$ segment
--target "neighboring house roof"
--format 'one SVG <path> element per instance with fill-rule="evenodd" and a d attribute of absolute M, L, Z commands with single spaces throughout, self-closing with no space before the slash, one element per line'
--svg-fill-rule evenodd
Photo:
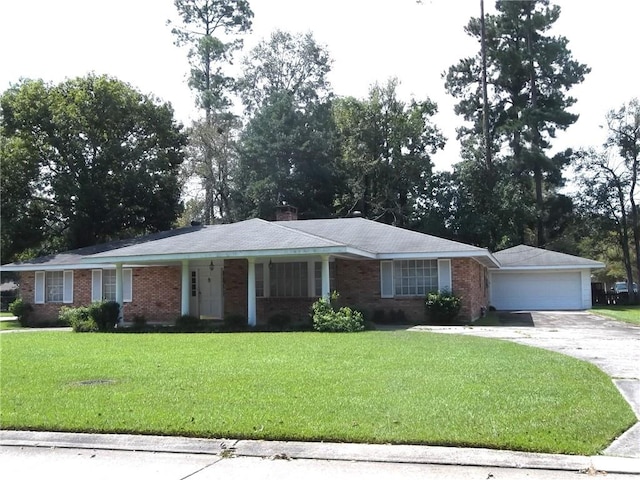
<path fill-rule="evenodd" d="M 81 264 L 80 268 L 121 262 L 131 264 L 206 258 L 234 258 L 291 255 L 323 254 L 382 259 L 404 258 L 473 257 L 485 265 L 495 267 L 499 264 L 486 249 L 476 247 L 360 218 L 307 220 L 281 222 L 270 222 L 258 219 L 246 220 L 238 223 L 184 228 L 131 240 L 114 242 L 24 262 L 2 266 L 8 270 L 27 270 L 51 268 L 55 266 L 74 266 Z"/>
<path fill-rule="evenodd" d="M 517 269 L 583 269 L 587 268 L 594 269 L 606 267 L 603 263 L 584 258 L 544 249 L 523 245 L 519 245 L 514 247 L 500 251 L 494 253 L 494 257 L 500 262 L 500 270 Z"/>

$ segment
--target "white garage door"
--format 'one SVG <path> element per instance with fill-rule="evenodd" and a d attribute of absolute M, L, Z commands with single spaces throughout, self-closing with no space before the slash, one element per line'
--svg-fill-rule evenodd
<path fill-rule="evenodd" d="M 581 277 L 580 272 L 565 272 L 543 273 L 528 272 L 524 273 L 504 272 L 491 272 L 491 305 L 498 310 L 565 310 L 582 308 Z"/>

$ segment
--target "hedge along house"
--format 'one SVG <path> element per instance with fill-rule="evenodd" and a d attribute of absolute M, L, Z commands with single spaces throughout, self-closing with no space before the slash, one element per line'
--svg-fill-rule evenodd
<path fill-rule="evenodd" d="M 431 291 L 451 291 L 463 298 L 462 316 L 467 319 L 475 319 L 488 304 L 488 268 L 500 266 L 494 256 L 484 249 L 359 218 L 339 219 L 276 221 L 253 219 L 231 224 L 187 227 L 127 241 L 119 241 L 32 260 L 3 266 L 4 270 L 21 272 L 21 297 L 34 306 L 33 317 L 35 321 L 55 318 L 61 306 L 79 306 L 103 299 L 115 300 L 122 305 L 124 321 L 130 321 L 136 316 L 143 316 L 150 322 L 172 322 L 181 315 L 191 315 L 207 319 L 219 319 L 229 315 L 243 315 L 250 326 L 266 322 L 273 314 L 287 314 L 294 320 L 308 318 L 309 308 L 314 300 L 335 290 L 340 292 L 340 302 L 370 313 L 401 311 L 408 321 L 418 322 L 424 319 L 424 296 Z"/>

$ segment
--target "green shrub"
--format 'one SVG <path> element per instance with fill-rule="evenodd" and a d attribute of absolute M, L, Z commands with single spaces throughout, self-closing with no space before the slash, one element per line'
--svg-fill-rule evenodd
<path fill-rule="evenodd" d="M 386 317 L 386 313 L 384 309 L 377 309 L 373 311 L 372 322 L 376 324 L 385 324 L 387 321 Z"/>
<path fill-rule="evenodd" d="M 240 314 L 226 314 L 223 321 L 223 326 L 226 331 L 236 332 L 240 332 L 248 330 L 248 323 L 247 319 L 244 315 Z"/>
<path fill-rule="evenodd" d="M 118 322 L 120 311 L 120 307 L 118 303 L 114 301 L 104 301 L 100 302 L 94 302 L 89 307 L 89 317 L 93 319 L 97 326 L 99 331 L 104 332 L 113 331 Z"/>
<path fill-rule="evenodd" d="M 133 323 L 132 329 L 137 332 L 141 332 L 145 330 L 147 326 L 147 318 L 142 315 L 135 315 L 132 320 L 132 325 Z"/>
<path fill-rule="evenodd" d="M 27 302 L 24 302 L 20 297 L 12 302 L 9 306 L 9 310 L 11 314 L 18 318 L 18 320 L 21 326 L 24 327 L 28 326 L 28 321 L 30 314 L 33 310 L 33 308 L 31 304 Z"/>
<path fill-rule="evenodd" d="M 462 304 L 462 298 L 448 291 L 442 291 L 440 292 L 428 292 L 425 303 L 427 316 L 427 321 L 438 324 L 448 324 L 453 323 L 460 311 Z"/>
<path fill-rule="evenodd" d="M 176 320 L 175 325 L 175 329 L 177 332 L 188 333 L 192 333 L 200 331 L 203 327 L 203 323 L 200 318 L 190 315 L 182 315 Z"/>
<path fill-rule="evenodd" d="M 98 332 L 98 326 L 94 319 L 90 315 L 90 308 L 85 306 L 86 307 L 78 307 L 74 308 L 66 307 L 61 307 L 59 314 L 59 321 L 69 325 L 74 332 Z"/>
<path fill-rule="evenodd" d="M 282 330 L 290 326 L 292 322 L 291 317 L 285 313 L 277 313 L 270 316 L 267 322 L 269 326 L 279 330 Z"/>
<path fill-rule="evenodd" d="M 346 307 L 341 307 L 337 312 L 332 306 L 329 299 L 320 298 L 311 306 L 313 325 L 314 329 L 321 332 L 354 332 L 364 330 L 364 322 L 363 315 L 359 311 Z M 339 296 L 335 292 L 332 295 L 332 300 L 336 300 Z"/>
<path fill-rule="evenodd" d="M 88 306 L 74 307 L 61 307 L 58 317 L 59 322 L 71 326 L 74 332 L 106 332 L 113 331 L 118 321 L 120 309 L 118 302 L 108 301 L 95 302 Z"/>

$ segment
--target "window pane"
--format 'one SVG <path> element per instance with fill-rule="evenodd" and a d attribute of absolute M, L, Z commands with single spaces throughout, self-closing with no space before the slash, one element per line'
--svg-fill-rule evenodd
<path fill-rule="evenodd" d="M 103 299 L 109 301 L 116 301 L 116 270 L 103 270 L 102 282 L 103 286 Z"/>
<path fill-rule="evenodd" d="M 402 296 L 412 296 L 423 295 L 438 288 L 437 260 L 402 260 L 394 262 L 394 271 L 395 295 Z"/>
<path fill-rule="evenodd" d="M 270 293 L 272 297 L 308 297 L 308 291 L 307 262 L 291 262 L 287 263 L 275 263 L 270 266 Z"/>
<path fill-rule="evenodd" d="M 50 302 L 57 303 L 63 301 L 63 297 L 64 275 L 62 271 L 47 271 L 45 274 L 45 280 L 46 302 Z"/>

